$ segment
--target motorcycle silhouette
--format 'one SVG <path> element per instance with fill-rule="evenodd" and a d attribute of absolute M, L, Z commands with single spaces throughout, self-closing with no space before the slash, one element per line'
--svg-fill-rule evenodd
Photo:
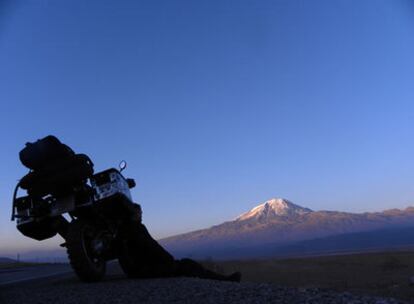
<path fill-rule="evenodd" d="M 117 258 L 125 274 L 130 274 L 136 266 L 130 247 L 129 237 L 125 227 L 133 221 L 136 216 L 138 205 L 133 203 L 130 191 L 136 185 L 133 179 L 124 177 L 121 172 L 126 168 L 126 161 L 121 161 L 119 169 L 111 168 L 94 174 L 94 164 L 87 155 L 74 153 L 72 149 L 62 143 L 55 137 L 50 135 L 33 143 L 27 143 L 25 148 L 20 152 L 20 161 L 31 170 L 17 183 L 13 196 L 12 219 L 17 221 L 17 228 L 23 235 L 39 241 L 51 238 L 58 234 L 65 240 L 61 247 L 66 247 L 69 260 L 72 267 L 77 276 L 83 281 L 90 282 L 101 280 L 105 274 L 107 261 Z M 27 192 L 22 196 L 18 196 L 19 188 Z"/>

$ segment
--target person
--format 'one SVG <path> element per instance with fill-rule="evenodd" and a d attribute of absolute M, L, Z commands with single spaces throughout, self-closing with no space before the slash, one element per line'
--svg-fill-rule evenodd
<path fill-rule="evenodd" d="M 133 210 L 131 220 L 128 221 L 126 229 L 133 248 L 131 248 L 136 260 L 141 261 L 140 272 L 134 276 L 143 278 L 166 277 L 196 277 L 200 278 L 224 281 L 240 282 L 241 278 L 241 272 L 236 272 L 230 275 L 224 275 L 207 269 L 197 262 L 191 259 L 187 258 L 177 260 L 154 239 L 152 237 L 145 226 L 142 222 L 142 210 L 139 204 L 134 203 L 132 206 Z"/>
<path fill-rule="evenodd" d="M 33 143 L 27 143 L 25 148 L 19 152 L 19 156 L 22 163 L 31 170 L 19 183 L 18 185 L 27 190 L 28 194 L 34 197 L 44 197 L 48 195 L 56 195 L 61 196 L 73 191 L 73 187 L 83 186 L 86 179 L 94 175 L 93 164 L 89 157 L 83 154 L 76 154 L 71 148 L 64 144 L 56 136 L 50 135 Z M 127 215 L 121 229 L 125 235 L 126 244 L 122 238 L 119 261 L 124 271 L 131 277 L 161 277 L 186 276 L 231 281 L 240 281 L 242 275 L 237 272 L 227 276 L 208 270 L 198 263 L 190 259 L 177 260 L 156 241 L 151 236 L 142 221 L 142 210 L 140 205 L 129 201 Z M 66 225 L 62 230 L 62 236 L 67 234 L 67 229 Z M 15 209 L 13 205 L 13 213 Z"/>

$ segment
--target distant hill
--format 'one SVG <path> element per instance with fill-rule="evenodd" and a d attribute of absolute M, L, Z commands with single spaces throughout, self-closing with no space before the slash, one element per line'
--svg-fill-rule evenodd
<path fill-rule="evenodd" d="M 26 251 L 22 250 L 19 251 L 20 255 L 20 262 L 37 263 L 68 263 L 68 260 L 66 252 L 63 248 L 60 247 L 56 249 L 47 249 L 49 248 L 30 250 Z M 18 262 L 16 260 L 10 259 L 14 262 Z M 0 257 L 0 264 L 1 262 L 2 257 Z M 9 258 L 4 258 L 7 259 Z"/>
<path fill-rule="evenodd" d="M 276 246 L 272 248 L 274 250 L 265 250 L 266 254 L 272 256 L 297 255 L 308 255 L 328 253 L 354 252 L 373 251 L 379 251 L 385 249 L 398 249 L 407 248 L 414 249 L 414 224 L 413 226 L 384 229 L 346 234 L 337 235 L 329 237 L 299 242 L 291 245 L 280 247 Z"/>
<path fill-rule="evenodd" d="M 398 249 L 407 249 L 414 250 L 414 226 L 409 227 L 402 227 L 337 235 L 328 237 L 302 241 L 286 245 L 274 244 L 266 244 L 242 247 L 213 248 L 209 250 L 204 249 L 200 250 L 195 249 L 188 255 L 194 258 L 204 259 L 212 257 L 216 259 L 235 259 L 287 257 L 323 255 L 362 252 L 366 252 Z M 186 254 L 182 253 L 177 256 L 185 256 Z"/>
<path fill-rule="evenodd" d="M 15 260 L 10 258 L 4 257 L 0 257 L 0 264 L 6 264 L 18 262 Z"/>
<path fill-rule="evenodd" d="M 361 214 L 331 211 L 315 211 L 296 205 L 285 199 L 272 199 L 257 206 L 233 220 L 213 227 L 163 239 L 159 241 L 177 257 L 190 256 L 197 258 L 211 257 L 216 258 L 253 257 L 276 255 L 282 252 L 286 255 L 293 254 L 304 254 L 311 251 L 322 252 L 345 250 L 363 250 L 374 247 L 389 247 L 414 245 L 414 236 L 407 227 L 414 225 L 414 208 L 410 207 L 404 210 L 395 209 L 378 212 Z"/>

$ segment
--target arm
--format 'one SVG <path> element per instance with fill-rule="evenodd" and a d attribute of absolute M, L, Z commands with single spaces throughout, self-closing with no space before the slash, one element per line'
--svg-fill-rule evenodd
<path fill-rule="evenodd" d="M 132 216 L 131 220 L 138 223 L 142 223 L 142 209 L 140 205 L 136 203 L 135 202 L 132 206 L 132 211 L 133 209 Z"/>

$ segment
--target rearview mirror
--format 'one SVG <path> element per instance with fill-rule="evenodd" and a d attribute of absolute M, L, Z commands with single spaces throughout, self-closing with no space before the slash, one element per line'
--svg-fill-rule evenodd
<path fill-rule="evenodd" d="M 120 172 L 122 172 L 127 166 L 127 164 L 125 160 L 122 160 L 119 165 Z"/>

